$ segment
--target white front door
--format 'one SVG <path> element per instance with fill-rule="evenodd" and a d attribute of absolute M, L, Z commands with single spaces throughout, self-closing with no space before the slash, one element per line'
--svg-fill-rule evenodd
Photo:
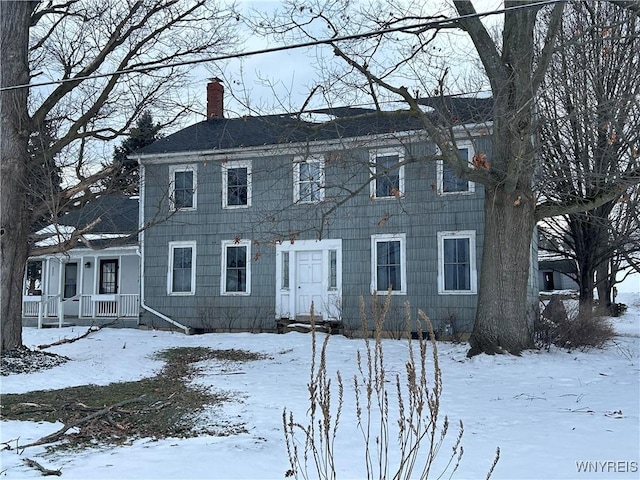
<path fill-rule="evenodd" d="M 317 251 L 300 251 L 296 252 L 296 316 L 306 315 L 310 315 L 311 303 L 313 302 L 315 316 L 322 318 L 324 293 L 323 286 L 323 252 L 319 250 Z"/>

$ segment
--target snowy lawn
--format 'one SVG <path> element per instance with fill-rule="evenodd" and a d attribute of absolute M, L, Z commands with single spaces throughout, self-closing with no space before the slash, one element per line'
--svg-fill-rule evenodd
<path fill-rule="evenodd" d="M 61 428 L 61 423 L 0 421 L 1 476 L 7 478 L 41 478 L 41 474 L 23 462 L 27 456 L 49 469 L 62 469 L 62 478 L 87 479 L 282 478 L 289 467 L 282 428 L 282 412 L 285 407 L 303 424 L 307 413 L 311 336 L 307 334 L 213 334 L 190 336 L 177 333 L 115 329 L 104 329 L 74 343 L 53 347 L 47 351 L 70 357 L 72 361 L 45 371 L 0 377 L 2 393 L 18 393 L 88 384 L 104 385 L 152 376 L 163 367 L 153 354 L 166 348 L 206 346 L 215 349 L 240 349 L 267 354 L 269 359 L 240 363 L 208 360 L 199 364 L 202 370 L 193 382 L 221 392 L 234 392 L 235 400 L 206 410 L 198 420 L 204 429 L 211 424 L 244 425 L 248 433 L 219 437 L 207 435 L 189 439 L 138 439 L 125 446 L 94 448 L 77 452 L 46 453 L 44 446 L 31 447 L 19 452 L 4 447 L 30 443 Z M 612 320 L 619 335 L 604 350 L 528 352 L 521 357 L 484 355 L 466 359 L 467 346 L 439 342 L 438 347 L 444 387 L 440 413 L 449 417 L 452 426 L 439 456 L 446 463 L 461 419 L 464 424 L 462 464 L 452 478 L 485 478 L 498 446 L 502 453 L 492 478 L 503 479 L 582 478 L 640 478 L 640 295 L 620 294 L 618 300 L 630 306 L 625 316 Z M 364 342 L 333 335 L 329 342 L 327 361 L 330 375 L 339 370 L 345 380 L 345 402 L 336 443 L 338 478 L 361 478 L 365 476 L 361 436 L 356 425 L 352 381 L 356 368 L 356 350 L 364 351 Z M 29 347 L 77 336 L 87 329 L 78 327 L 60 329 L 24 329 L 24 341 Z M 384 340 L 386 375 L 402 374 L 407 353 L 406 341 Z M 392 423 L 397 418 L 392 403 Z M 393 383 L 389 383 L 389 393 L 395 392 Z"/>

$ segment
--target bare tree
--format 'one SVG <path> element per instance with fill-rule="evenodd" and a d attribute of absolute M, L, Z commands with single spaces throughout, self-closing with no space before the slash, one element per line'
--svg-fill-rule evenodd
<path fill-rule="evenodd" d="M 233 46 L 231 14 L 216 2 L 205 0 L 112 0 L 106 1 L 51 0 L 44 2 L 0 1 L 1 67 L 0 119 L 2 127 L 0 149 L 0 221 L 1 225 L 0 300 L 2 351 L 22 346 L 21 313 L 24 270 L 31 246 L 30 238 L 33 222 L 46 216 L 53 220 L 68 207 L 93 197 L 104 176 L 110 174 L 111 168 L 101 170 L 95 142 L 112 140 L 127 132 L 145 109 L 167 113 L 160 121 L 161 127 L 174 122 L 191 111 L 190 99 L 177 96 L 177 90 L 189 79 L 187 68 L 170 67 L 159 71 L 153 67 L 200 58 Z M 39 170 L 43 158 L 55 158 L 64 175 L 64 189 L 50 197 L 29 194 L 31 172 Z M 29 155 L 29 138 L 46 125 L 53 128 L 46 156 Z M 71 248 L 83 230 L 79 228 L 76 237 L 65 243 L 64 248 Z M 38 88 L 27 85 L 57 80 Z"/>
<path fill-rule="evenodd" d="M 601 308 L 611 307 L 611 293 L 619 264 L 613 260 L 635 248 L 629 239 L 638 226 L 633 220 L 634 206 L 632 195 L 637 186 L 629 186 L 619 180 L 631 177 L 640 167 L 638 148 L 640 141 L 640 78 L 637 73 L 640 66 L 640 18 L 631 11 L 623 10 L 605 2 L 590 3 L 578 2 L 567 5 L 558 40 L 558 47 L 547 73 L 539 99 L 540 129 L 540 156 L 542 163 L 542 176 L 539 188 L 541 197 L 559 204 L 568 204 L 579 198 L 590 199 L 612 191 L 610 200 L 594 209 L 583 212 L 570 212 L 562 216 L 546 220 L 544 229 L 552 250 L 572 258 L 576 262 L 581 314 L 591 313 L 594 288 L 598 289 Z"/>
<path fill-rule="evenodd" d="M 424 130 L 437 145 L 443 158 L 461 178 L 483 184 L 485 192 L 485 232 L 476 316 L 469 355 L 507 351 L 516 354 L 533 345 L 533 312 L 528 311 L 526 302 L 532 238 L 537 220 L 565 212 L 587 211 L 613 199 L 620 193 L 618 188 L 604 189 L 593 196 L 559 201 L 549 198 L 540 200 L 534 187 L 537 161 L 536 137 L 539 125 L 536 114 L 536 99 L 553 55 L 564 9 L 564 2 L 505 1 L 504 19 L 497 40 L 468 0 L 453 0 L 457 16 L 408 11 L 390 1 L 378 9 L 363 8 L 359 11 L 340 1 L 293 3 L 282 17 L 262 17 L 254 23 L 256 30 L 286 38 L 310 40 L 334 36 L 330 46 L 332 55 L 342 60 L 342 68 L 319 54 L 317 61 L 325 81 L 311 93 L 322 92 L 328 102 L 337 98 L 352 104 L 368 95 L 378 109 L 389 99 L 402 100 L 414 115 L 421 119 Z M 457 152 L 454 123 L 440 124 L 424 113 L 418 100 L 421 91 L 442 93 L 451 86 L 460 88 L 461 84 L 448 67 L 446 54 L 454 56 L 459 49 L 465 54 L 474 53 L 479 60 L 494 101 L 492 132 L 493 138 L 491 156 L 470 166 Z M 440 37 L 445 30 L 458 35 L 448 50 Z M 624 185 L 637 182 L 637 169 L 618 182 Z M 379 34 L 351 40 L 341 40 L 346 36 L 373 31 Z M 461 30 L 471 40 L 468 49 L 459 38 Z"/>

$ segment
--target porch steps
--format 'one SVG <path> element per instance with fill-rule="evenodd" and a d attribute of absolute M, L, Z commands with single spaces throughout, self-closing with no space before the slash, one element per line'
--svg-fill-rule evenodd
<path fill-rule="evenodd" d="M 277 329 L 278 333 L 287 333 L 293 331 L 304 333 L 311 333 L 311 320 L 310 316 L 300 316 L 294 319 L 282 318 L 277 321 Z M 315 328 L 316 332 L 332 334 L 341 334 L 343 326 L 342 322 L 337 320 L 327 320 L 317 319 L 315 322 Z"/>
<path fill-rule="evenodd" d="M 73 316 L 66 316 L 63 321 L 62 327 L 74 327 L 107 326 L 115 328 L 139 328 L 138 319 L 131 317 L 107 318 L 91 319 L 93 318 L 80 318 Z M 47 318 L 42 321 L 42 328 L 58 328 L 59 324 L 58 319 Z M 22 322 L 23 327 L 37 327 L 38 323 L 37 318 L 29 317 L 23 317 Z"/>
<path fill-rule="evenodd" d="M 65 327 L 69 327 L 76 326 L 76 324 L 68 321 L 63 321 L 61 325 L 60 324 L 57 320 L 55 321 L 47 321 L 42 323 L 42 328 L 57 328 L 60 326 Z"/>

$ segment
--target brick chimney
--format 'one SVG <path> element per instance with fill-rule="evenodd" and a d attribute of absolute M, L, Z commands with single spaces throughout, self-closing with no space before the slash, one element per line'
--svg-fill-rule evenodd
<path fill-rule="evenodd" d="M 223 118 L 224 116 L 223 104 L 224 96 L 224 88 L 220 79 L 216 77 L 212 79 L 207 85 L 207 119 Z"/>

